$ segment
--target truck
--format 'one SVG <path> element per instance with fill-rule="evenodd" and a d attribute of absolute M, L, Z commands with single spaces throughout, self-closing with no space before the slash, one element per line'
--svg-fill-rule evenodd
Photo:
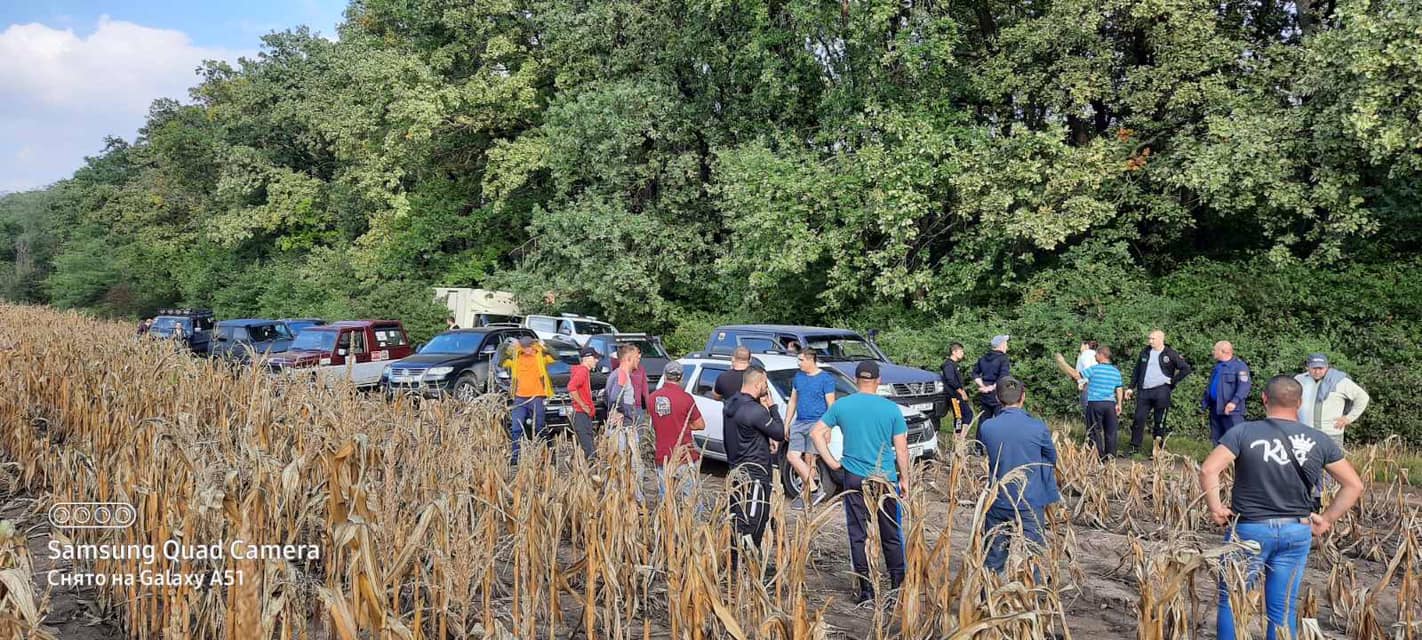
<path fill-rule="evenodd" d="M 209 351 L 209 357 L 240 363 L 248 363 L 253 355 L 260 357 L 285 352 L 290 345 L 293 335 L 286 323 L 277 320 L 261 319 L 233 319 L 218 322 L 214 331 Z"/>
<path fill-rule="evenodd" d="M 382 371 L 389 362 L 408 357 L 413 351 L 407 334 L 400 321 L 384 320 L 354 320 L 309 327 L 297 334 L 286 351 L 267 359 L 267 365 L 271 373 L 278 375 L 296 375 L 308 372 L 329 384 L 338 381 L 347 381 L 359 388 L 373 388 L 380 385 Z"/>
<path fill-rule="evenodd" d="M 197 355 L 207 355 L 210 348 L 212 331 L 215 324 L 215 316 L 211 310 L 186 308 L 164 308 L 159 310 L 147 334 L 153 337 L 180 341 L 184 348 Z"/>
<path fill-rule="evenodd" d="M 474 328 L 488 326 L 492 324 L 516 324 L 521 321 L 522 315 L 512 293 L 500 291 L 457 287 L 435 287 L 434 292 L 434 301 L 442 304 L 448 309 L 456 324 L 463 328 Z"/>

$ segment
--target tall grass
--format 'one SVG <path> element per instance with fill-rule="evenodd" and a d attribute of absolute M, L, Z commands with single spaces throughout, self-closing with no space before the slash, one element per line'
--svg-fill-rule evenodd
<path fill-rule="evenodd" d="M 847 568 L 826 578 L 816 558 L 820 540 L 844 522 L 837 501 L 791 518 L 779 493 L 762 555 L 730 571 L 731 528 L 726 494 L 692 473 L 693 499 L 684 501 L 675 487 L 663 501 L 649 484 L 639 501 L 630 456 L 605 437 L 592 464 L 569 443 L 524 448 L 518 467 L 510 467 L 504 399 L 492 396 L 470 404 L 387 402 L 346 389 L 232 371 L 181 354 L 161 343 L 132 338 L 129 328 L 38 308 L 0 307 L 0 329 L 18 345 L 0 358 L 0 452 L 13 466 L 13 482 L 39 498 L 36 513 L 65 501 L 127 502 L 137 507 L 138 519 L 130 528 L 65 532 L 73 542 L 116 544 L 245 540 L 262 544 L 315 544 L 320 557 L 289 560 L 184 559 L 146 568 L 131 560 L 92 562 L 86 570 L 127 574 L 144 568 L 185 572 L 239 570 L 242 583 L 207 587 L 103 586 L 99 595 L 133 638 L 645 638 L 825 638 L 836 627 L 835 606 L 854 589 Z M 1003 575 L 985 571 L 980 535 L 951 536 L 969 526 L 977 532 L 994 492 L 985 464 L 960 441 L 950 442 L 944 463 L 915 470 L 916 491 L 903 501 L 908 572 L 893 608 L 880 588 L 880 606 L 865 612 L 874 638 L 1034 638 L 1070 632 L 1069 610 L 1083 577 L 1076 540 L 1100 528 L 1134 540 L 1121 557 L 1140 589 L 1138 639 L 1181 638 L 1198 632 L 1217 576 L 1231 575 L 1194 484 L 1195 462 L 1166 455 L 1152 462 L 1108 465 L 1062 438 L 1059 471 L 1066 499 L 1044 549 L 1030 549 L 1019 537 Z M 1414 491 L 1397 475 L 1392 483 L 1371 485 L 1367 501 L 1324 545 L 1330 624 L 1366 640 L 1419 634 L 1419 517 Z M 28 593 L 0 580 L 0 637 L 14 637 L 42 621 L 45 604 L 32 585 Z M 0 575 L 29 574 L 22 545 L 0 536 Z M 1386 575 L 1371 585 L 1359 585 L 1351 567 L 1356 558 L 1386 563 Z M 1398 444 L 1375 447 L 1363 477 L 1386 470 Z M 1259 626 L 1262 616 L 1245 605 L 1243 622 Z M 779 568 L 772 581 L 761 580 L 760 563 Z M 872 485 L 865 493 L 872 502 L 891 488 Z M 884 584 L 879 560 L 872 560 L 871 577 Z M 1241 600 L 1258 597 L 1237 580 Z"/>

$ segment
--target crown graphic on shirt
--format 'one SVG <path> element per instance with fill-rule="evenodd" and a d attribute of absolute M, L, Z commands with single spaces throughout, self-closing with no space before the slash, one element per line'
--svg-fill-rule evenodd
<path fill-rule="evenodd" d="M 1316 445 L 1315 441 L 1303 434 L 1296 434 L 1288 437 L 1295 457 L 1301 465 L 1306 462 L 1308 454 Z"/>

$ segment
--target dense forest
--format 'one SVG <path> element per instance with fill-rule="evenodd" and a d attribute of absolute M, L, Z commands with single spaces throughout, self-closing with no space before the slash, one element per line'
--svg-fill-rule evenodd
<path fill-rule="evenodd" d="M 1298 369 L 1305 352 L 1323 349 L 1373 393 L 1377 405 L 1357 428 L 1370 438 L 1398 432 L 1422 443 L 1422 261 L 1422 4 L 1411 0 L 900 0 L 355 0 L 335 41 L 298 29 L 269 34 L 256 58 L 204 64 L 186 102 L 158 100 L 135 141 L 113 138 L 73 176 L 42 190 L 0 197 L 0 297 L 134 318 L 169 304 L 207 305 L 223 316 L 399 316 L 421 337 L 436 330 L 441 311 L 430 302 L 432 284 L 510 289 L 531 307 L 590 312 L 629 328 L 663 332 L 679 350 L 698 348 L 714 322 L 757 320 L 880 328 L 885 349 L 909 363 L 935 367 L 955 339 L 975 358 L 994 332 L 1014 334 L 1013 354 L 1047 412 L 1070 413 L 1073 388 L 1052 372 L 1048 355 L 1091 336 L 1133 355 L 1156 325 L 1203 370 L 1215 339 L 1231 339 L 1259 376 Z M 1185 395 L 1176 423 L 1199 428 Z"/>

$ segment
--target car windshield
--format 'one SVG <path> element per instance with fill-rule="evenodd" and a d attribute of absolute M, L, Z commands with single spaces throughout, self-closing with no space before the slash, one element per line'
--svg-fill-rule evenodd
<path fill-rule="evenodd" d="M 820 353 L 822 359 L 833 361 L 858 360 L 877 360 L 881 357 L 869 343 L 856 335 L 842 335 L 838 336 L 808 336 L 808 346 Z"/>
<path fill-rule="evenodd" d="M 291 345 L 291 350 L 304 350 L 329 352 L 334 349 L 337 338 L 337 331 L 304 331 L 298 333 Z"/>
<path fill-rule="evenodd" d="M 168 316 L 170 317 L 156 317 L 150 330 L 155 330 L 164 333 L 172 332 L 175 328 L 180 326 L 186 331 L 190 330 L 192 325 L 191 319 L 187 318 Z"/>
<path fill-rule="evenodd" d="M 788 402 L 792 389 L 793 380 L 798 369 L 767 372 L 767 376 L 770 382 Z M 836 370 L 822 366 L 821 371 L 830 375 L 834 381 L 834 392 L 837 399 L 858 392 L 855 386 L 848 376 Z"/>
<path fill-rule="evenodd" d="M 634 339 L 618 341 L 618 345 L 625 344 L 629 344 L 638 347 L 641 352 L 645 357 L 660 358 L 670 358 L 665 350 L 660 344 L 647 339 Z"/>
<path fill-rule="evenodd" d="M 473 354 L 478 350 L 485 337 L 482 333 L 448 332 L 437 335 L 433 338 L 418 351 L 423 354 Z"/>
<path fill-rule="evenodd" d="M 307 328 L 320 325 L 320 322 L 312 320 L 296 320 L 294 321 L 288 321 L 285 323 L 292 334 L 298 333 Z"/>

